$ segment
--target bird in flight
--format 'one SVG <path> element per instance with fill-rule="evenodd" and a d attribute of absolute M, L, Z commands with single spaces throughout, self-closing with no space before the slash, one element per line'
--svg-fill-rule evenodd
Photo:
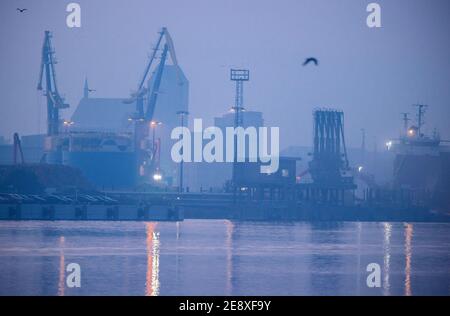
<path fill-rule="evenodd" d="M 20 8 L 15 9 L 20 12 L 21 13 L 22 13 L 28 9 L 24 8 L 22 9 Z"/>
<path fill-rule="evenodd" d="M 312 62 L 313 63 L 317 66 L 318 66 L 318 61 L 317 59 L 313 57 L 310 57 L 308 58 L 304 61 L 303 66 L 305 66 Z"/>
<path fill-rule="evenodd" d="M 93 89 L 88 89 L 88 92 L 95 92 L 97 90 Z"/>

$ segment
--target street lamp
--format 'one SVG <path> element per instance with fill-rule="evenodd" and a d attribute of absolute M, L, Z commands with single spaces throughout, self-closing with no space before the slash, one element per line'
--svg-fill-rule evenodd
<path fill-rule="evenodd" d="M 156 150 L 155 149 L 155 131 L 157 126 L 163 124 L 160 122 L 155 120 L 151 120 L 153 121 L 150 121 L 150 126 L 152 130 L 152 151 Z"/>
<path fill-rule="evenodd" d="M 153 180 L 159 182 L 157 181 L 161 181 L 162 179 L 162 177 L 161 172 L 160 174 L 158 170 L 153 176 Z"/>
<path fill-rule="evenodd" d="M 183 165 L 183 158 L 180 163 L 180 167 L 179 184 L 179 190 L 181 194 L 183 191 L 183 171 L 184 173 Z M 176 112 L 178 116 L 179 114 L 181 122 L 181 126 L 182 128 L 184 127 L 185 119 L 189 114 L 189 112 L 187 111 L 181 110 Z M 183 155 L 183 151 L 184 149 L 182 146 L 181 151 L 181 155 Z"/>
<path fill-rule="evenodd" d="M 75 123 L 74 122 L 69 120 L 65 120 L 64 119 L 63 124 L 65 128 L 65 132 L 67 133 L 70 126 L 71 126 Z"/>

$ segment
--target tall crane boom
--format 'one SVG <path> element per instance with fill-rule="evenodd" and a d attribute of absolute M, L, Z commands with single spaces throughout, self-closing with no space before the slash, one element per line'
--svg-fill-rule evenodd
<path fill-rule="evenodd" d="M 56 61 L 54 55 L 54 51 L 52 47 L 51 40 L 52 35 L 49 31 L 45 31 L 45 35 L 42 49 L 42 53 L 39 80 L 37 88 L 39 90 L 43 90 L 43 80 L 45 75 L 45 94 L 47 101 L 47 136 L 59 135 L 59 109 L 69 108 L 69 104 L 65 103 L 64 99 L 60 94 L 57 87 L 55 67 Z"/>
<path fill-rule="evenodd" d="M 167 56 L 168 48 L 169 46 L 166 44 L 164 48 L 158 68 L 153 83 L 152 88 L 150 92 L 149 100 L 146 113 L 145 114 L 145 118 L 148 122 L 152 120 L 156 104 L 162 77 Z"/>
<path fill-rule="evenodd" d="M 147 63 L 143 74 L 138 83 L 136 92 L 132 93 L 131 97 L 123 102 L 130 104 L 135 102 L 136 106 L 136 112 L 132 120 L 134 120 L 134 139 L 137 157 L 138 172 L 144 178 L 156 169 L 159 169 L 157 160 L 159 149 L 159 142 L 157 143 L 154 138 L 150 149 L 146 140 L 149 136 L 150 128 L 156 128 L 157 122 L 153 121 L 154 114 L 166 62 L 169 54 L 173 64 L 177 70 L 177 76 L 180 83 L 182 76 L 181 76 L 172 39 L 167 29 L 163 27 L 159 34 L 156 44 Z M 146 88 L 145 85 L 151 72 L 153 72 L 153 76 L 151 81 Z M 156 59 L 160 59 L 159 63 L 152 71 L 152 67 Z M 161 55 L 158 53 L 162 44 L 163 46 Z M 147 106 L 144 109 L 144 99 Z M 153 136 L 155 132 L 153 129 Z"/>
<path fill-rule="evenodd" d="M 152 54 L 147 64 L 142 77 L 138 84 L 137 91 L 135 96 L 136 102 L 136 110 L 138 118 L 140 119 L 144 117 L 144 107 L 143 103 L 144 103 L 143 99 L 146 92 L 144 88 L 144 84 L 145 82 L 152 65 L 153 61 L 155 60 L 158 49 L 166 31 L 164 27 L 161 32 L 159 32 L 160 36 L 158 38 L 157 43 L 153 50 Z M 133 99 L 131 99 L 131 102 L 133 102 Z"/>
<path fill-rule="evenodd" d="M 163 50 L 167 47 L 167 51 L 170 55 L 172 62 L 176 67 L 178 64 L 172 39 L 166 27 L 163 27 L 159 34 L 155 47 L 153 49 L 152 53 L 146 66 L 143 75 L 138 83 L 136 92 L 132 94 L 130 99 L 123 101 L 126 103 L 131 103 L 136 102 L 136 120 L 151 120 L 152 118 L 148 113 L 144 113 L 144 98 L 148 93 L 153 94 L 152 91 L 148 91 L 144 86 L 145 82 L 146 82 L 154 61 L 157 57 L 157 53 L 160 49 L 161 44 L 164 38 L 165 43 Z M 177 76 L 181 83 L 181 75 L 177 72 Z M 166 56 L 164 59 L 168 58 Z M 161 57 L 162 60 L 162 54 Z"/>

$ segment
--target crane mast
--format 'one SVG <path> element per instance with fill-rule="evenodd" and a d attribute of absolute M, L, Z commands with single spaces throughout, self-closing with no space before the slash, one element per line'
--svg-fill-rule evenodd
<path fill-rule="evenodd" d="M 47 136 L 54 136 L 59 134 L 59 109 L 69 108 L 69 104 L 65 103 L 64 99 L 60 94 L 57 87 L 55 67 L 56 61 L 54 56 L 55 52 L 52 47 L 51 40 L 52 35 L 49 31 L 45 31 L 45 35 L 42 50 L 40 73 L 37 89 L 43 91 L 43 81 L 45 75 L 45 90 L 44 94 L 47 100 Z"/>

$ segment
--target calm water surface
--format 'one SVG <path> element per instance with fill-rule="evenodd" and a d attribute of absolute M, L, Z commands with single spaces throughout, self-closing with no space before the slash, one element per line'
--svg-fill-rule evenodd
<path fill-rule="evenodd" d="M 22 222 L 7 221 L 0 222 L 0 295 L 415 295 L 450 295 L 450 224 L 418 223 L 283 223 L 235 222 L 220 220 L 187 220 L 179 223 L 159 222 Z M 81 267 L 81 288 L 68 288 L 65 283 L 68 274 L 64 268 L 70 263 L 78 263 Z M 378 263 L 381 268 L 381 288 L 368 288 L 366 283 L 368 263 Z"/>

